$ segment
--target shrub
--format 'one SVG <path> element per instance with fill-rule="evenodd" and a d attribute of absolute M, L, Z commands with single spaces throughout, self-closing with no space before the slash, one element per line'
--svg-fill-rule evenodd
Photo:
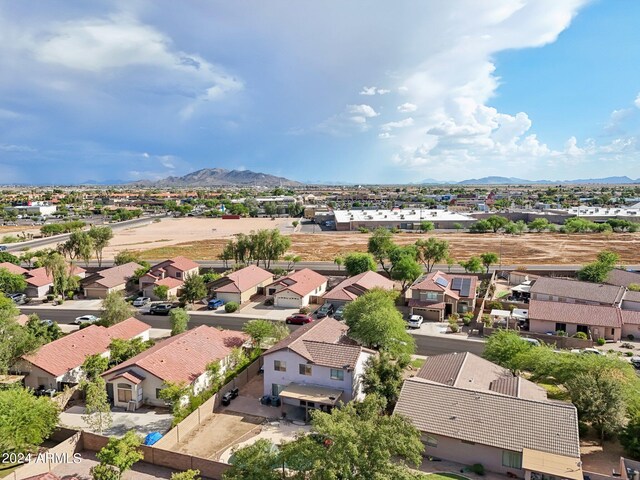
<path fill-rule="evenodd" d="M 47 294 L 46 296 L 46 300 L 49 302 L 53 301 L 55 298 L 56 297 L 52 294 Z"/>
<path fill-rule="evenodd" d="M 449 327 L 452 333 L 457 333 L 459 330 L 459 325 L 458 325 L 456 320 L 451 317 L 449 319 Z"/>
<path fill-rule="evenodd" d="M 605 345 L 606 341 L 605 339 L 601 337 L 602 338 L 598 338 L 596 342 L 597 344 L 597 345 L 601 346 Z"/>
<path fill-rule="evenodd" d="M 306 306 L 304 306 L 299 309 L 299 313 L 304 314 L 308 314 L 310 311 L 310 307 Z"/>
<path fill-rule="evenodd" d="M 469 326 L 471 322 L 472 318 L 467 316 L 464 316 L 462 320 L 464 326 Z"/>
<path fill-rule="evenodd" d="M 582 332 L 578 332 L 572 336 L 575 338 L 581 339 L 585 339 L 584 340 L 588 339 L 588 337 L 586 333 Z"/>
<path fill-rule="evenodd" d="M 485 469 L 483 465 L 479 463 L 475 463 L 477 464 L 473 464 L 470 468 L 471 471 L 476 474 L 482 476 L 485 474 Z"/>
<path fill-rule="evenodd" d="M 563 337 L 564 337 L 568 336 L 567 332 L 566 332 L 562 330 L 559 330 L 555 332 L 556 336 Z"/>
<path fill-rule="evenodd" d="M 633 341 L 635 338 L 635 336 L 633 334 L 629 334 L 628 336 L 627 334 L 627 338 L 629 341 Z"/>
<path fill-rule="evenodd" d="M 236 302 L 229 302 L 225 304 L 224 309 L 225 307 L 225 312 L 230 313 L 236 312 L 238 310 L 239 306 L 240 305 Z"/>
<path fill-rule="evenodd" d="M 633 356 L 633 352 L 625 352 L 624 355 L 628 357 L 632 357 Z"/>
<path fill-rule="evenodd" d="M 582 438 L 589 434 L 590 427 L 587 423 L 580 421 L 578 423 L 579 433 L 579 437 Z"/>
<path fill-rule="evenodd" d="M 365 234 L 370 232 L 368 228 L 364 227 L 359 227 L 358 230 L 361 233 L 365 233 Z"/>
<path fill-rule="evenodd" d="M 632 351 L 635 347 L 633 346 L 635 345 L 625 342 L 620 345 L 622 349 L 623 348 L 628 349 L 632 349 Z"/>

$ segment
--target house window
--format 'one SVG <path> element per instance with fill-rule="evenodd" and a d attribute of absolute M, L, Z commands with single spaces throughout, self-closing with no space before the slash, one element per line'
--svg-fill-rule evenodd
<path fill-rule="evenodd" d="M 132 386 L 128 384 L 122 383 L 118 383 L 117 386 L 118 398 L 118 402 L 123 403 L 127 403 L 132 400 Z"/>
<path fill-rule="evenodd" d="M 427 446 L 433 447 L 437 447 L 438 445 L 438 439 L 435 437 L 428 435 L 426 435 L 423 440 L 423 443 Z"/>
<path fill-rule="evenodd" d="M 303 364 L 299 364 L 299 373 L 300 375 L 311 376 L 312 374 L 312 367 L 311 365 Z"/>
<path fill-rule="evenodd" d="M 426 292 L 425 298 L 427 299 L 425 300 L 438 300 L 438 294 L 435 292 Z"/>
<path fill-rule="evenodd" d="M 509 468 L 513 468 L 520 469 L 522 468 L 522 453 L 513 451 L 503 450 L 502 455 L 502 466 Z"/>
<path fill-rule="evenodd" d="M 576 330 L 577 332 L 581 332 L 587 334 L 588 336 L 589 332 L 589 327 L 586 325 L 577 325 Z"/>
<path fill-rule="evenodd" d="M 615 335 L 615 330 L 613 327 L 611 330 L 611 334 L 612 336 Z"/>
<path fill-rule="evenodd" d="M 331 369 L 330 372 L 330 378 L 334 380 L 344 381 L 344 370 L 340 369 Z"/>
<path fill-rule="evenodd" d="M 274 360 L 274 370 L 277 371 L 282 372 L 286 372 L 286 362 L 278 360 Z"/>
<path fill-rule="evenodd" d="M 567 328 L 566 323 L 556 323 L 555 327 L 555 331 L 561 331 L 566 332 L 567 330 Z"/>
<path fill-rule="evenodd" d="M 177 271 L 176 274 L 176 278 L 182 278 L 182 272 Z"/>

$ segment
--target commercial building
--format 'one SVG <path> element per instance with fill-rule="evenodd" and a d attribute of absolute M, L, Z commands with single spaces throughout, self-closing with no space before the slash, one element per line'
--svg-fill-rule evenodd
<path fill-rule="evenodd" d="M 357 230 L 361 228 L 374 229 L 380 227 L 407 230 L 419 230 L 421 222 L 426 221 L 432 222 L 436 229 L 452 229 L 458 227 L 467 228 L 477 221 L 471 215 L 436 209 L 417 209 L 369 210 L 335 210 L 334 214 L 336 226 L 336 230 L 343 231 Z"/>

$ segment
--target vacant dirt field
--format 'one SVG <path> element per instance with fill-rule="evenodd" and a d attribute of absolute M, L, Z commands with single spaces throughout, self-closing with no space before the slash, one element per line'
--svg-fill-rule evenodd
<path fill-rule="evenodd" d="M 491 234 L 445 233 L 438 233 L 432 234 L 396 234 L 393 239 L 399 244 L 411 244 L 420 239 L 432 236 L 449 241 L 453 258 L 460 260 L 488 251 L 502 252 L 502 263 L 506 265 L 555 264 L 578 264 L 593 261 L 597 253 L 606 249 L 614 251 L 620 255 L 622 264 L 637 264 L 640 260 L 640 234 L 576 234 L 572 235 L 541 233 L 516 236 Z M 292 245 L 290 252 L 302 256 L 305 261 L 332 261 L 336 256 L 356 251 L 366 251 L 369 234 L 346 233 L 291 234 Z M 142 245 L 137 249 L 143 251 L 143 257 L 147 259 L 158 259 L 181 255 L 197 260 L 216 259 L 229 238 L 213 238 L 205 240 L 195 238 L 187 242 L 177 242 L 170 247 L 156 248 L 154 244 Z"/>

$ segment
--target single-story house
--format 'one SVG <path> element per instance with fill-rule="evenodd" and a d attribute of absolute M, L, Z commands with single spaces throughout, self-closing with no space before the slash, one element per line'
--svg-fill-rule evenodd
<path fill-rule="evenodd" d="M 207 367 L 211 362 L 221 362 L 221 373 L 225 371 L 230 353 L 234 347 L 240 347 L 248 340 L 248 336 L 241 332 L 223 330 L 203 325 L 161 341 L 147 350 L 112 368 L 102 375 L 106 382 L 108 394 L 113 400 L 115 406 L 136 409 L 145 404 L 159 406 L 164 406 L 166 402 L 159 397 L 160 391 L 170 383 L 186 383 L 195 395 L 207 388 L 211 380 Z"/>
<path fill-rule="evenodd" d="M 633 284 L 640 285 L 640 273 L 634 271 L 630 271 L 618 268 L 615 268 L 608 273 L 607 277 L 604 282 L 605 283 L 611 285 L 628 287 Z"/>
<path fill-rule="evenodd" d="M 24 275 L 28 273 L 28 270 L 9 262 L 0 262 L 0 269 L 5 269 L 7 270 L 11 273 L 17 275 Z"/>
<path fill-rule="evenodd" d="M 285 277 L 281 278 L 266 287 L 267 295 L 273 296 L 274 302 L 274 306 L 280 307 L 299 308 L 309 305 L 311 303 L 317 303 L 317 300 L 325 293 L 327 285 L 328 279 L 324 276 L 306 268 Z"/>
<path fill-rule="evenodd" d="M 41 267 L 26 271 L 24 274 L 27 285 L 27 287 L 24 293 L 31 298 L 43 298 L 50 292 L 53 285 L 53 276 L 49 275 L 44 267 Z M 81 278 L 85 278 L 86 274 L 85 270 L 77 265 L 73 265 L 70 270 L 70 274 Z"/>
<path fill-rule="evenodd" d="M 530 296 L 531 300 L 551 301 L 561 303 L 593 305 L 600 305 L 619 306 L 621 302 L 626 289 L 625 287 L 621 286 L 602 284 L 567 279 L 548 277 L 539 277 L 532 285 L 530 291 Z"/>
<path fill-rule="evenodd" d="M 153 288 L 158 285 L 165 285 L 170 287 L 177 296 L 177 290 L 186 277 L 199 274 L 199 265 L 195 262 L 183 256 L 177 256 L 154 265 L 146 274 L 141 276 L 139 280 L 139 289 L 143 291 L 143 295 L 148 297 L 155 298 L 153 294 Z M 164 283 L 159 283 L 165 279 L 172 279 L 180 281 L 181 283 L 168 281 Z"/>
<path fill-rule="evenodd" d="M 622 309 L 620 312 L 622 319 L 622 339 L 626 340 L 631 334 L 635 340 L 640 339 L 640 311 L 628 310 Z"/>
<path fill-rule="evenodd" d="M 348 327 L 343 323 L 327 317 L 299 328 L 288 337 L 276 344 L 263 354 L 263 390 L 265 395 L 272 395 L 280 398 L 284 408 L 304 409 L 306 415 L 310 409 L 321 409 L 327 411 L 340 403 L 346 403 L 355 399 L 360 400 L 364 397 L 361 381 L 367 359 L 376 353 L 357 344 L 347 336 Z"/>
<path fill-rule="evenodd" d="M 472 275 L 463 275 L 449 274 L 438 271 L 434 271 L 419 278 L 408 288 L 405 294 L 405 298 L 412 314 L 420 315 L 426 320 L 442 322 L 453 313 L 461 314 L 473 311 L 476 303 L 477 277 Z"/>
<path fill-rule="evenodd" d="M 235 302 L 241 304 L 249 300 L 253 295 L 260 294 L 264 294 L 266 286 L 273 283 L 273 274 L 255 265 L 250 265 L 218 279 L 212 282 L 208 285 L 209 290 L 216 298 L 226 302 Z"/>
<path fill-rule="evenodd" d="M 640 311 L 640 292 L 636 291 L 626 291 L 622 303 L 622 309 L 627 310 Z"/>
<path fill-rule="evenodd" d="M 150 326 L 132 317 L 108 328 L 101 326 L 95 325 L 76 331 L 40 347 L 38 351 L 33 354 L 22 357 L 12 369 L 26 375 L 25 386 L 36 389 L 40 386 L 62 390 L 65 385 L 75 385 L 83 379 L 84 373 L 81 368 L 87 356 L 97 354 L 108 357 L 109 353 L 108 348 L 112 340 L 116 338 L 129 340 L 134 338 L 149 339 Z"/>
<path fill-rule="evenodd" d="M 183 284 L 185 283 L 181 280 L 171 277 L 165 277 L 157 280 L 152 284 L 147 283 L 142 291 L 143 296 L 151 298 L 153 300 L 159 300 L 160 298 L 154 293 L 154 289 L 159 286 L 166 286 L 168 290 L 167 291 L 167 299 L 180 296 Z"/>
<path fill-rule="evenodd" d="M 347 278 L 331 290 L 323 295 L 323 300 L 334 305 L 336 307 L 349 303 L 372 289 L 377 288 L 392 291 L 394 288 L 394 282 L 386 277 L 376 272 L 368 271 L 357 275 Z"/>
<path fill-rule="evenodd" d="M 110 293 L 117 291 L 123 291 L 127 289 L 127 284 L 141 266 L 133 261 L 125 264 L 105 269 L 90 276 L 84 279 L 82 285 L 85 297 L 90 298 L 104 298 Z"/>
<path fill-rule="evenodd" d="M 604 338 L 608 340 L 619 341 L 622 333 L 622 320 L 621 311 L 617 306 L 575 304 L 551 301 L 531 300 L 529 306 L 529 331 L 537 333 L 564 331 L 571 337 L 578 332 L 583 332 L 592 339 Z"/>

